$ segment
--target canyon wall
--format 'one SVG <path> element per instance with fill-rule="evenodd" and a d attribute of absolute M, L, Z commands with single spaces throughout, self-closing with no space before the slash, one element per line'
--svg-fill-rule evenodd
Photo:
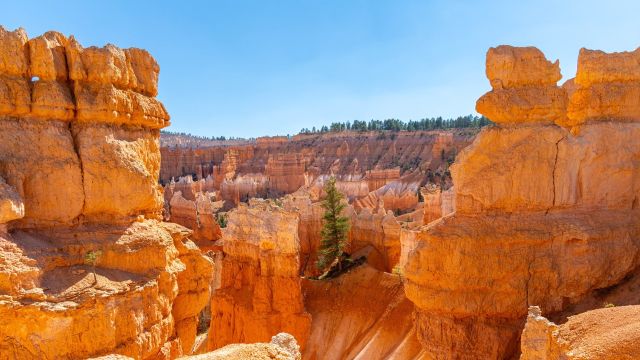
<path fill-rule="evenodd" d="M 578 71 L 574 83 L 560 88 L 555 84 L 560 78 L 559 64 L 547 61 L 538 49 L 501 46 L 489 50 L 487 57 L 487 74 L 493 89 L 478 100 L 477 110 L 495 122 L 498 126 L 484 128 L 472 144 L 459 154 L 451 169 L 455 190 L 455 214 L 433 222 L 402 243 L 415 248 L 408 250 L 404 269 L 406 295 L 418 308 L 416 319 L 418 337 L 427 351 L 437 358 L 467 359 L 508 357 L 518 352 L 520 334 L 530 305 L 538 305 L 546 315 L 561 312 L 596 291 L 619 283 L 638 266 L 640 230 L 640 167 L 637 162 L 640 157 L 640 113 L 635 88 L 640 62 L 624 60 L 637 58 L 637 52 L 612 54 L 582 50 L 578 60 Z"/>
<path fill-rule="evenodd" d="M 149 53 L 140 49 L 120 49 L 112 45 L 84 48 L 73 38 L 52 31 L 30 40 L 22 29 L 11 32 L 0 28 L 0 223 L 0 359 L 78 359 L 114 353 L 141 359 L 171 358 L 190 352 L 196 335 L 197 316 L 208 300 L 212 264 L 189 239 L 190 231 L 178 225 L 161 222 L 162 190 L 158 183 L 160 164 L 159 129 L 169 124 L 169 116 L 160 102 L 156 100 L 159 67 Z"/>
<path fill-rule="evenodd" d="M 472 141 L 478 129 L 459 129 L 457 130 L 385 133 L 369 132 L 352 132 L 311 135 L 297 135 L 290 139 L 286 137 L 259 138 L 255 142 L 225 146 L 192 147 L 162 146 L 161 181 L 166 184 L 172 179 L 188 175 L 198 179 L 212 178 L 214 189 L 220 192 L 220 199 L 236 204 L 252 197 L 277 197 L 294 192 L 305 185 L 320 193 L 324 182 L 329 175 L 335 175 L 338 179 L 338 187 L 351 200 L 360 199 L 372 194 L 373 199 L 359 205 L 364 206 L 382 196 L 388 209 L 408 210 L 417 204 L 417 188 L 428 181 L 439 182 L 448 178 L 447 167 L 458 152 Z M 392 182 L 397 182 L 383 190 L 377 191 Z"/>

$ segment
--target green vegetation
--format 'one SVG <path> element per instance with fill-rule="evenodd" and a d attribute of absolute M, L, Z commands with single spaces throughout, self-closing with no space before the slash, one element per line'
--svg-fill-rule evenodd
<path fill-rule="evenodd" d="M 327 197 L 322 201 L 322 206 L 325 210 L 323 218 L 324 222 L 321 234 L 322 238 L 318 260 L 316 265 L 319 270 L 323 271 L 328 267 L 332 266 L 336 260 L 340 273 L 342 270 L 342 262 L 345 261 L 345 251 L 349 226 L 349 222 L 348 218 L 341 215 L 346 205 L 340 201 L 345 197 L 337 190 L 335 183 L 336 181 L 335 177 L 331 177 L 327 182 L 324 188 Z"/>
<path fill-rule="evenodd" d="M 366 121 L 356 120 L 352 122 L 335 122 L 328 126 L 323 126 L 319 128 L 313 127 L 310 129 L 304 128 L 299 132 L 302 134 L 311 134 L 332 132 L 353 131 L 357 131 L 361 132 L 368 131 L 379 131 L 383 130 L 396 131 L 412 131 L 431 130 L 461 128 L 479 128 L 491 124 L 490 120 L 483 116 L 478 116 L 468 115 L 455 118 L 445 119 L 441 117 L 435 118 L 426 118 L 416 121 L 410 120 L 407 122 L 397 119 L 375 120 Z"/>
<path fill-rule="evenodd" d="M 86 253 L 84 259 L 85 264 L 93 266 L 92 267 L 92 271 L 94 279 L 94 284 L 97 283 L 96 270 L 96 264 L 97 260 L 101 257 L 102 253 L 102 251 L 98 250 L 93 250 Z"/>
<path fill-rule="evenodd" d="M 226 228 L 227 224 L 227 217 L 225 213 L 217 213 L 216 216 L 216 220 L 220 228 Z"/>

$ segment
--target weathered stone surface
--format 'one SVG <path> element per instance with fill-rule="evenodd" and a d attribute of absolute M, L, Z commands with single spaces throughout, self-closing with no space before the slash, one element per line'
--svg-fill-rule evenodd
<path fill-rule="evenodd" d="M 640 185 L 636 180 L 640 171 L 633 163 L 640 153 L 640 146 L 634 139 L 640 135 L 640 126 L 634 123 L 624 124 L 601 123 L 583 126 L 579 135 L 575 136 L 556 126 L 512 128 L 486 128 L 472 145 L 458 155 L 459 161 L 450 167 L 456 186 L 456 205 L 458 213 L 475 213 L 483 211 L 502 211 L 507 212 L 530 211 L 545 211 L 557 208 L 595 208 L 604 206 L 608 208 L 631 209 L 637 201 Z M 483 178 L 491 178 L 493 181 L 476 181 Z"/>
<path fill-rule="evenodd" d="M 158 136 L 158 132 L 154 130 L 138 129 L 130 129 L 99 124 L 89 124 L 87 125 L 74 125 L 73 131 L 82 167 L 85 200 L 83 214 L 89 218 L 108 217 L 121 217 L 132 216 L 142 213 L 158 218 L 163 205 L 162 190 L 157 183 L 160 162 Z"/>
<path fill-rule="evenodd" d="M 95 104 L 84 104 L 84 118 L 75 115 L 77 95 L 68 86 L 67 74 L 81 77 L 83 83 L 75 86 L 121 86 L 128 75 L 120 72 L 121 58 L 130 52 L 109 46 L 104 50 L 90 50 L 85 57 L 79 48 L 72 72 L 67 67 L 69 45 L 63 35 L 51 32 L 28 42 L 23 30 L 10 33 L 0 27 L 0 319 L 0 359 L 80 359 L 114 352 L 137 359 L 170 359 L 191 351 L 195 339 L 198 316 L 209 300 L 212 264 L 188 238 L 192 232 L 178 225 L 158 222 L 162 207 L 162 191 L 158 183 L 160 161 L 158 124 L 145 120 L 160 104 L 137 91 L 153 94 L 158 67 L 146 52 L 133 49 L 124 69 L 142 80 L 136 85 L 129 76 L 125 93 L 133 102 L 132 119 L 125 127 L 99 117 L 86 117 L 87 112 L 96 110 Z M 87 264 L 90 253 L 96 254 L 94 264 Z"/>
<path fill-rule="evenodd" d="M 592 50 L 581 48 L 578 58 L 578 66 L 575 80 L 576 84 L 585 87 L 600 83 L 631 82 L 636 82 L 640 81 L 640 48 L 630 52 L 607 53 L 599 50 Z"/>
<path fill-rule="evenodd" d="M 637 345 L 640 334 L 640 329 L 638 322 L 640 315 L 640 306 L 624 306 L 599 309 L 590 311 L 569 317 L 566 323 L 559 325 L 554 324 L 541 315 L 539 308 L 530 310 L 526 325 L 522 337 L 522 360 L 573 359 L 597 360 L 620 359 L 633 359 L 640 356 L 640 350 Z"/>
<path fill-rule="evenodd" d="M 610 83 L 600 83 L 591 85 L 587 87 L 578 87 L 571 97 L 568 109 L 569 124 L 573 126 L 587 122 L 598 121 L 608 121 L 612 120 L 623 121 L 640 121 L 640 81 L 631 83 L 620 82 Z"/>
<path fill-rule="evenodd" d="M 508 89 L 496 89 L 484 95 L 477 101 L 476 110 L 490 119 L 494 122 L 501 124 L 518 123 L 545 123 L 550 124 L 556 121 L 560 121 L 566 116 L 567 100 L 566 92 L 561 88 L 554 85 L 550 85 L 543 87 L 527 87 Z"/>
<path fill-rule="evenodd" d="M 25 217 L 19 222 L 24 226 L 71 224 L 83 211 L 84 195 L 80 162 L 74 148 L 74 141 L 66 123 L 55 121 L 44 122 L 21 119 L 0 119 L 0 176 L 4 177 L 7 183 L 16 189 L 17 193 L 23 198 L 25 206 Z"/>
<path fill-rule="evenodd" d="M 284 331 L 293 335 L 303 348 L 309 335 L 311 318 L 304 308 L 300 279 L 298 275 L 300 243 L 298 237 L 298 215 L 284 210 L 274 204 L 252 200 L 252 206 L 242 205 L 228 214 L 228 224 L 223 233 L 223 246 L 224 258 L 222 266 L 222 280 L 220 289 L 216 290 L 211 301 L 212 316 L 207 347 L 211 350 L 240 341 L 247 342 L 267 341 L 273 333 Z"/>
<path fill-rule="evenodd" d="M 32 85 L 31 102 L 31 114 L 36 117 L 60 120 L 72 120 L 75 116 L 75 105 L 73 96 L 71 90 L 65 82 L 39 80 Z"/>
<path fill-rule="evenodd" d="M 570 117 L 555 122 L 568 127 L 581 123 L 579 129 L 567 130 L 548 122 L 525 124 L 516 118 L 509 120 L 509 126 L 496 126 L 483 129 L 472 145 L 459 154 L 451 169 L 456 195 L 456 213 L 432 222 L 418 231 L 401 233 L 406 295 L 417 306 L 416 325 L 418 337 L 426 350 L 436 358 L 449 359 L 506 358 L 517 353 L 519 338 L 529 305 L 538 305 L 547 313 L 561 313 L 593 296 L 600 289 L 609 288 L 620 283 L 637 269 L 640 246 L 640 187 L 638 183 L 640 148 L 636 140 L 640 126 L 621 117 L 610 117 L 608 122 L 579 123 Z M 611 83 L 595 83 L 584 87 L 577 81 L 565 84 L 562 91 L 571 92 L 571 103 L 582 111 L 603 112 L 595 99 L 578 104 L 574 99 L 583 91 L 592 91 L 603 84 L 610 88 Z M 530 344 L 529 337 L 547 324 L 539 322 L 528 327 L 523 344 Z M 542 333 L 536 343 L 549 343 L 549 330 Z M 594 78 L 608 80 L 612 71 L 608 69 Z M 516 91 L 540 86 L 533 84 L 528 87 L 517 87 L 500 91 Z M 512 99 L 498 106 L 509 110 Z M 549 359 L 563 358 L 550 354 Z"/>
<path fill-rule="evenodd" d="M 486 74 L 494 90 L 499 89 L 517 88 L 523 86 L 538 86 L 555 85 L 561 78 L 559 61 L 552 63 L 548 61 L 542 52 L 538 49 L 534 47 L 517 47 L 503 45 L 490 48 L 487 53 L 486 70 Z"/>
<path fill-rule="evenodd" d="M 66 55 L 66 49 L 68 41 L 66 37 L 62 34 L 54 31 L 49 31 L 42 35 L 28 41 L 30 64 L 30 75 L 46 81 L 65 81 L 69 79 L 68 75 Z"/>
<path fill-rule="evenodd" d="M 608 53 L 586 49 L 582 48 L 578 58 L 578 67 L 575 80 L 575 90 L 571 93 L 567 114 L 568 118 L 567 125 L 576 126 L 587 122 L 616 120 L 617 121 L 640 121 L 640 69 L 640 48 L 632 52 Z"/>
<path fill-rule="evenodd" d="M 227 345 L 217 350 L 204 354 L 193 356 L 184 357 L 180 359 L 197 360 L 243 360 L 247 359 L 260 360 L 301 360 L 300 350 L 295 338 L 291 335 L 286 333 L 279 333 L 271 338 L 271 343 L 235 344 Z"/>
<path fill-rule="evenodd" d="M 26 45 L 28 38 L 24 29 L 20 28 L 14 31 L 8 31 L 0 26 L 0 74 L 18 77 L 25 77 L 29 74 L 28 51 Z"/>
<path fill-rule="evenodd" d="M 24 203 L 22 198 L 13 187 L 7 184 L 1 176 L 0 179 L 0 224 L 4 223 L 24 217 Z"/>
<path fill-rule="evenodd" d="M 549 124 L 559 121 L 563 121 L 566 117 L 567 100 L 566 91 L 555 84 L 561 78 L 558 60 L 554 63 L 547 61 L 542 52 L 534 47 L 514 47 L 502 45 L 496 48 L 490 48 L 487 53 L 486 70 L 487 77 L 492 85 L 492 90 L 481 97 L 476 104 L 476 110 L 498 124 L 537 123 L 544 123 Z"/>
<path fill-rule="evenodd" d="M 19 116 L 28 114 L 30 110 L 31 100 L 30 90 L 28 80 L 24 78 L 14 77 L 0 74 L 0 115 Z"/>

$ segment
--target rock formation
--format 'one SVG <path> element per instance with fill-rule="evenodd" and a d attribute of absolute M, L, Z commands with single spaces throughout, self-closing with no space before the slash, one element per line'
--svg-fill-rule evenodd
<path fill-rule="evenodd" d="M 640 338 L 640 306 L 625 306 L 621 307 L 612 307 L 593 310 L 570 317 L 564 324 L 558 326 L 541 315 L 539 307 L 531 307 L 522 336 L 522 353 L 521 360 L 573 359 L 594 360 L 633 359 L 640 357 L 640 348 L 637 343 Z"/>
<path fill-rule="evenodd" d="M 313 360 L 334 359 L 429 359 L 418 340 L 412 319 L 414 306 L 404 295 L 402 283 L 399 276 L 377 271 L 365 265 L 337 278 L 325 281 L 305 280 L 304 285 L 307 308 L 312 316 L 312 329 L 307 347 L 303 353 L 303 359 Z"/>
<path fill-rule="evenodd" d="M 621 83 L 618 74 L 640 72 L 640 62 L 625 61 L 632 55 L 581 53 L 576 81 L 578 88 L 569 98 L 566 94 L 570 87 L 556 87 L 559 76 L 558 64 L 548 63 L 537 49 L 500 46 L 487 52 L 487 71 L 493 90 L 478 100 L 477 110 L 499 124 L 483 129 L 471 146 L 460 153 L 451 169 L 455 192 L 456 213 L 432 222 L 415 235 L 401 238 L 402 244 L 415 247 L 407 252 L 405 289 L 407 296 L 417 306 L 416 324 L 419 338 L 426 350 L 436 358 L 474 359 L 479 358 L 504 358 L 518 352 L 520 333 L 530 305 L 539 305 L 545 314 L 561 312 L 596 291 L 617 284 L 637 267 L 640 232 L 640 167 L 637 160 L 640 156 L 640 117 L 631 119 L 632 100 L 625 95 L 633 89 L 633 84 Z M 584 94 L 617 87 L 623 89 L 612 101 L 622 106 L 616 110 L 607 104 L 608 98 L 584 100 Z M 588 116 L 575 115 L 588 110 Z"/>
<path fill-rule="evenodd" d="M 213 350 L 229 344 L 241 342 L 267 342 L 273 334 L 282 331 L 292 334 L 303 349 L 309 334 L 311 318 L 304 308 L 299 271 L 300 242 L 298 238 L 298 214 L 281 209 L 277 204 L 267 201 L 251 200 L 249 206 L 243 204 L 229 213 L 227 227 L 223 229 L 223 256 L 220 288 L 214 292 L 211 302 L 212 315 L 208 341 L 209 349 Z"/>
<path fill-rule="evenodd" d="M 171 179 L 189 175 L 200 180 L 210 176 L 213 181 L 213 190 L 220 192 L 220 198 L 235 205 L 252 197 L 274 198 L 295 192 L 302 186 L 309 186 L 319 197 L 325 180 L 332 175 L 338 177 L 337 186 L 351 200 L 360 199 L 395 181 L 400 181 L 374 195 L 371 201 L 365 200 L 364 206 L 382 196 L 389 210 L 408 210 L 417 204 L 417 188 L 425 183 L 427 176 L 432 183 L 449 177 L 445 173 L 449 160 L 470 142 L 477 131 L 473 129 L 445 131 L 401 132 L 390 134 L 349 132 L 333 134 L 299 135 L 294 137 L 260 138 L 255 141 L 241 144 L 191 148 L 164 145 L 161 149 L 162 157 L 161 181 L 167 185 Z M 408 176 L 412 179 L 403 181 Z"/>
<path fill-rule="evenodd" d="M 390 211 L 386 211 L 382 208 L 372 209 L 366 208 L 358 210 L 348 204 L 342 214 L 349 218 L 350 228 L 347 241 L 347 253 L 355 254 L 366 248 L 370 250 L 366 254 L 368 263 L 378 270 L 390 272 L 399 261 L 400 253 L 400 224 Z M 299 214 L 298 236 L 300 244 L 301 267 L 300 272 L 304 274 L 316 274 L 315 263 L 317 259 L 321 241 L 322 218 L 325 211 L 322 207 L 321 202 L 313 202 L 309 193 L 303 189 L 282 199 L 283 207 L 289 211 Z"/>
<path fill-rule="evenodd" d="M 188 238 L 191 231 L 178 225 L 161 222 L 162 190 L 158 184 L 160 165 L 159 128 L 169 125 L 169 116 L 156 98 L 159 67 L 148 52 L 138 49 L 120 49 L 114 46 L 82 48 L 74 38 L 51 31 L 30 40 L 22 29 L 11 32 L 0 27 L 0 223 L 0 354 L 1 359 L 78 359 L 114 353 L 141 359 L 171 358 L 190 352 L 195 336 L 198 314 L 208 301 L 212 264 Z"/>

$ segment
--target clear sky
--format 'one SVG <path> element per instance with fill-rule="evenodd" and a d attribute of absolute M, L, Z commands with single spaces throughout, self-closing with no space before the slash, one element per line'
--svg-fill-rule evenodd
<path fill-rule="evenodd" d="M 297 133 L 300 129 L 338 121 L 398 118 L 405 120 L 436 116 L 451 117 L 473 113 L 476 99 L 490 88 L 484 74 L 484 57 L 488 47 L 503 44 L 538 46 L 552 60 L 559 59 L 565 80 L 574 76 L 578 51 L 582 47 L 613 51 L 632 50 L 640 45 L 640 1 L 523 1 L 519 0 L 503 1 L 302 0 L 154 1 L 4 1 L 0 11 L 0 24 L 9 29 L 23 26 L 32 37 L 50 29 L 76 36 L 84 46 L 112 43 L 121 47 L 140 47 L 149 50 L 160 64 L 160 98 L 172 116 L 171 130 L 209 136 L 253 136 Z"/>

